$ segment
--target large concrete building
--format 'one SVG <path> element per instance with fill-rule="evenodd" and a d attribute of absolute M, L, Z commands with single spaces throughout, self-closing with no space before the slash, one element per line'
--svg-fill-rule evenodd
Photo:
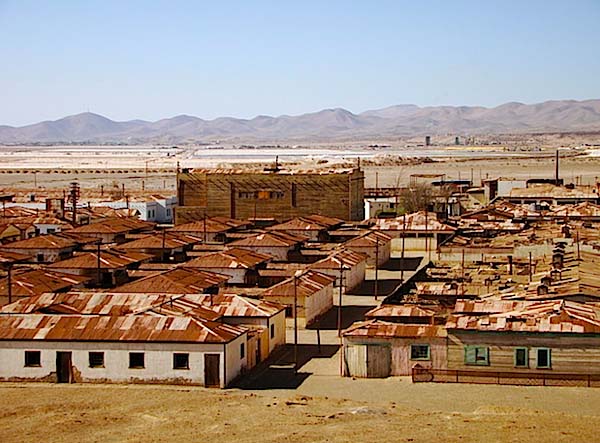
<path fill-rule="evenodd" d="M 258 171 L 213 169 L 193 170 L 184 169 L 177 177 L 179 206 L 176 212 L 176 225 L 200 219 L 206 216 L 221 216 L 241 219 L 272 218 L 283 220 L 316 214 L 347 220 L 362 220 L 364 216 L 364 173 L 360 168 L 348 169 L 296 171 L 275 168 L 270 170 Z"/>

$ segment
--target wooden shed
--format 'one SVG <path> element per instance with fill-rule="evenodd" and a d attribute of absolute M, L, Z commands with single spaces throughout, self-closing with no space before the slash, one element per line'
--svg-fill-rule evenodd
<path fill-rule="evenodd" d="M 429 325 L 414 325 L 394 323 L 377 320 L 369 320 L 355 323 L 349 328 L 343 332 L 343 376 L 366 378 L 382 378 L 390 376 L 403 376 L 410 375 L 414 365 L 418 364 L 423 367 L 437 369 L 446 369 L 446 332 L 443 326 Z"/>

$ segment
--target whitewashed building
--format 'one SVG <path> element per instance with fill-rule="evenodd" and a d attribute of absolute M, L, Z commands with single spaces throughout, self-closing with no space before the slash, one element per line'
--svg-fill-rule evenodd
<path fill-rule="evenodd" d="M 0 381 L 38 381 L 71 383 L 75 382 L 156 383 L 190 384 L 211 387 L 225 387 L 241 374 L 247 363 L 246 343 L 248 330 L 243 327 L 197 319 L 192 317 L 172 316 L 134 315 L 125 316 L 16 314 L 0 316 Z"/>

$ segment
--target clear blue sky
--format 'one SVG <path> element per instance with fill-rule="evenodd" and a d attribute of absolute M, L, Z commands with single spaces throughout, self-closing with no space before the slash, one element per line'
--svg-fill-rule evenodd
<path fill-rule="evenodd" d="M 340 106 L 354 112 L 402 103 L 494 106 L 508 101 L 537 102 L 553 99 L 577 99 L 600 98 L 600 0 L 440 1 L 212 1 L 120 1 L 0 0 L 0 124 L 21 125 L 91 110 L 116 120 L 139 119 L 153 120 L 185 113 L 209 119 L 220 116 L 251 117 L 258 115 L 296 114 Z"/>

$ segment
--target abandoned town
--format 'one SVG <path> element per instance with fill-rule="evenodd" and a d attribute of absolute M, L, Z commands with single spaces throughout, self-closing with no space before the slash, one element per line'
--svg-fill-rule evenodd
<path fill-rule="evenodd" d="M 90 1 L 18 2 L 0 2 L 2 100 L 0 107 L 0 442 L 368 442 L 597 442 L 600 423 L 600 91 L 598 54 L 600 5 L 592 1 L 409 2 L 189 2 Z"/>

